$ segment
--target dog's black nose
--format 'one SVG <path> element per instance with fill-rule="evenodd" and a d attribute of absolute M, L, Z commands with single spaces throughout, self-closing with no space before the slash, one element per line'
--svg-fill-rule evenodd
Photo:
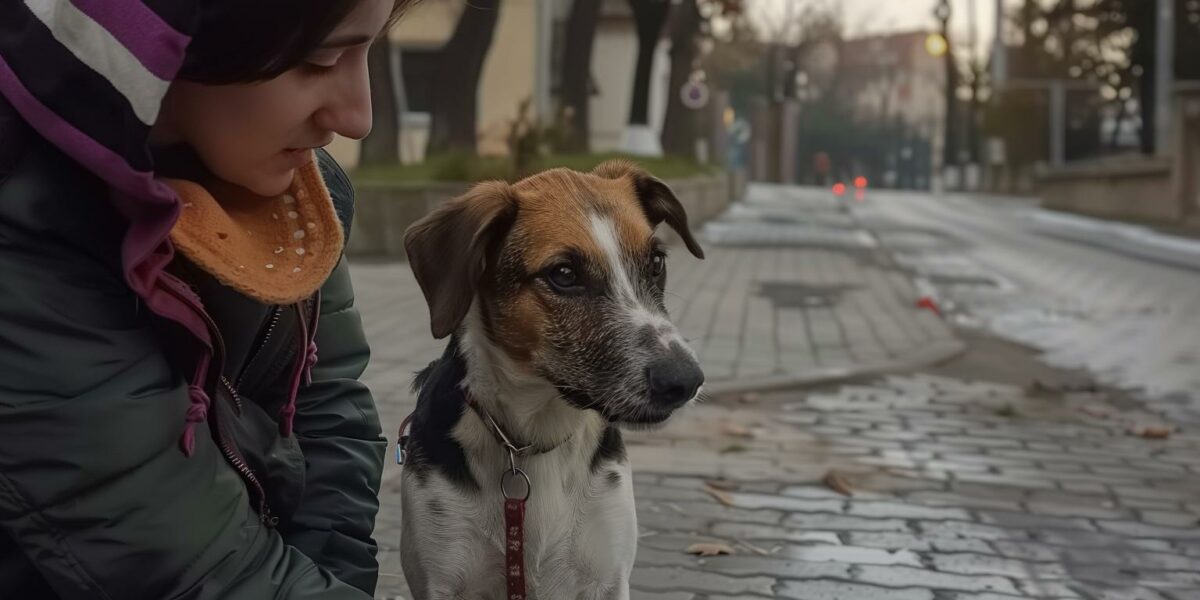
<path fill-rule="evenodd" d="M 690 357 L 673 356 L 652 362 L 647 369 L 647 373 L 652 403 L 674 409 L 692 399 L 704 381 L 704 376 L 695 360 Z"/>

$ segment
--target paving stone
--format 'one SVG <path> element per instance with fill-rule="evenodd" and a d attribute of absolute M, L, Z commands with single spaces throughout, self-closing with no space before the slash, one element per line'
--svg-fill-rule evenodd
<path fill-rule="evenodd" d="M 758 594 L 771 597 L 776 581 L 771 577 L 733 577 L 710 572 L 678 567 L 649 567 L 647 568 L 635 568 L 631 578 L 632 587 L 650 591 L 693 591 L 701 593 L 711 592 L 727 594 Z"/>
<path fill-rule="evenodd" d="M 905 521 L 894 519 L 881 519 L 817 513 L 808 514 L 802 513 L 788 515 L 784 520 L 784 524 L 790 527 L 847 531 L 909 531 Z"/>
<path fill-rule="evenodd" d="M 1049 529 L 1065 529 L 1075 531 L 1095 531 L 1095 526 L 1086 519 L 1014 512 L 990 511 L 979 511 L 980 520 L 984 523 L 1003 527 L 1043 531 Z"/>
<path fill-rule="evenodd" d="M 906 588 L 899 589 L 852 583 L 819 580 L 798 582 L 786 581 L 781 584 L 776 597 L 794 600 L 934 600 L 934 594 L 930 589 Z"/>
<path fill-rule="evenodd" d="M 1140 510 L 1141 520 L 1149 524 L 1176 527 L 1193 527 L 1200 526 L 1200 519 L 1194 513 L 1187 512 L 1152 510 Z"/>
<path fill-rule="evenodd" d="M 832 499 L 820 500 L 809 500 L 776 495 L 739 493 L 732 493 L 733 505 L 740 508 L 755 509 L 767 508 L 790 512 L 824 512 L 839 513 L 843 511 L 845 501 Z"/>
<path fill-rule="evenodd" d="M 964 575 L 994 575 L 1016 579 L 1063 579 L 1066 575 L 1066 569 L 1062 564 L 1032 562 L 971 553 L 940 554 L 935 553 L 928 555 L 933 565 L 939 571 Z"/>
<path fill-rule="evenodd" d="M 906 495 L 906 500 L 927 506 L 952 507 L 960 507 L 970 509 L 983 509 L 1013 511 L 1019 511 L 1023 509 L 1022 503 L 1017 500 L 1011 500 L 986 496 L 980 496 L 949 492 L 918 492 Z"/>
<path fill-rule="evenodd" d="M 636 589 L 630 589 L 630 596 L 631 600 L 693 600 L 697 597 L 695 594 L 684 592 L 669 592 L 663 593 L 644 591 Z"/>
<path fill-rule="evenodd" d="M 919 521 L 916 525 L 918 531 L 930 539 L 938 538 L 959 539 L 967 538 L 987 540 L 1022 539 L 1026 537 L 1020 530 L 1012 530 L 985 524 L 962 521 Z"/>
<path fill-rule="evenodd" d="M 1019 591 L 1009 579 L 997 576 L 961 575 L 942 573 L 908 567 L 886 566 L 874 566 L 868 565 L 860 568 L 854 577 L 856 581 L 892 587 L 923 587 L 936 589 L 983 592 L 988 591 L 1019 595 Z"/>
<path fill-rule="evenodd" d="M 721 522 L 713 524 L 709 531 L 714 536 L 725 539 L 738 539 L 757 542 L 764 541 L 788 542 L 838 545 L 842 543 L 837 533 L 828 531 L 799 530 L 785 527 L 753 524 Z"/>
<path fill-rule="evenodd" d="M 971 520 L 971 516 L 965 510 L 947 507 L 930 507 L 892 502 L 859 502 L 851 501 L 846 514 L 857 516 L 903 519 L 938 519 Z"/>
<path fill-rule="evenodd" d="M 751 554 L 734 556 L 720 556 L 707 559 L 705 565 L 706 569 L 724 574 L 743 577 L 748 576 L 762 576 L 793 579 L 809 579 L 832 578 L 845 579 L 849 578 L 851 565 L 831 562 L 813 562 L 802 560 L 787 560 L 776 555 L 762 556 Z M 822 548 L 839 548 L 835 546 L 825 546 Z"/>
<path fill-rule="evenodd" d="M 1134 537 L 1142 537 L 1146 538 L 1200 540 L 1200 527 L 1183 528 L 1154 525 L 1129 521 L 1096 521 L 1101 531 L 1109 532 Z"/>
<path fill-rule="evenodd" d="M 916 567 L 922 567 L 920 556 L 908 550 L 897 550 L 893 551 L 877 548 L 842 545 L 811 545 L 807 546 L 793 545 L 785 545 L 778 555 L 803 561 L 818 562 L 834 562 L 852 565 L 862 564 L 885 565 L 904 565 Z"/>

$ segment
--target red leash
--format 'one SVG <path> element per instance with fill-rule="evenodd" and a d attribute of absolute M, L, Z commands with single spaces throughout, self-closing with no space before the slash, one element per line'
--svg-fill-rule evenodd
<path fill-rule="evenodd" d="M 526 600 L 526 573 L 524 557 L 524 528 L 526 503 L 532 493 L 532 484 L 528 475 L 516 466 L 516 457 L 522 455 L 529 450 L 531 446 L 516 447 L 491 416 L 468 397 L 467 403 L 493 431 L 501 445 L 507 450 L 511 467 L 503 472 L 500 479 L 500 488 L 505 500 L 504 506 L 505 526 L 505 542 L 507 595 L 506 600 Z M 410 435 L 405 433 L 414 417 L 410 413 L 403 421 L 400 427 L 396 454 L 397 464 L 404 465 Z M 510 492 L 509 485 L 515 480 L 525 486 L 523 492 L 519 488 Z"/>
<path fill-rule="evenodd" d="M 506 491 L 505 508 L 506 548 L 506 573 L 508 600 L 526 600 L 526 586 L 524 552 L 524 533 L 525 505 L 529 495 L 528 490 L 524 497 L 518 498 L 509 498 Z M 505 472 L 505 477 L 519 473 L 528 483 L 528 477 L 518 469 Z"/>

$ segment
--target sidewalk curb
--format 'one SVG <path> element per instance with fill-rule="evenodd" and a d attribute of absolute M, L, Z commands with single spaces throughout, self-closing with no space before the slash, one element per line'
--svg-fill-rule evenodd
<path fill-rule="evenodd" d="M 805 372 L 716 381 L 703 387 L 705 395 L 712 397 L 751 392 L 763 392 L 802 387 L 812 387 L 837 383 L 852 379 L 916 370 L 947 361 L 957 357 L 967 350 L 967 345 L 956 337 L 935 342 L 903 359 L 892 359 L 851 367 L 826 367 L 809 370 Z"/>

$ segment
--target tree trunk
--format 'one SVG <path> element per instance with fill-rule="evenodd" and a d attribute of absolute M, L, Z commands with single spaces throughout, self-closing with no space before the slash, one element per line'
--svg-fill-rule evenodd
<path fill-rule="evenodd" d="M 500 0 L 469 0 L 465 5 L 452 36 L 442 49 L 432 91 L 431 125 L 428 154 L 453 151 L 475 154 L 477 146 L 477 104 L 478 88 L 484 62 L 491 44 L 499 11 Z"/>
<path fill-rule="evenodd" d="M 694 70 L 694 63 L 697 51 L 696 40 L 701 28 L 702 18 L 695 0 L 684 0 L 678 7 L 678 12 L 672 20 L 670 57 L 671 67 L 667 93 L 668 101 L 662 136 L 663 150 L 668 154 L 689 158 L 694 158 L 697 135 L 697 111 L 683 105 L 680 92 Z"/>
<path fill-rule="evenodd" d="M 398 141 L 400 130 L 399 111 L 393 78 L 390 40 L 384 34 L 369 48 L 368 61 L 373 124 L 370 134 L 362 140 L 359 165 L 386 165 L 399 163 Z"/>
<path fill-rule="evenodd" d="M 638 51 L 630 112 L 629 125 L 649 125 L 649 98 L 653 61 L 659 39 L 670 8 L 670 2 L 666 0 L 627 0 L 634 14 L 638 38 Z"/>
<path fill-rule="evenodd" d="M 574 0 L 566 25 L 561 78 L 561 95 L 563 107 L 571 112 L 568 122 L 570 130 L 565 141 L 566 149 L 573 152 L 587 152 L 590 148 L 590 122 L 589 111 L 591 87 L 591 65 L 594 41 L 602 0 Z"/>

